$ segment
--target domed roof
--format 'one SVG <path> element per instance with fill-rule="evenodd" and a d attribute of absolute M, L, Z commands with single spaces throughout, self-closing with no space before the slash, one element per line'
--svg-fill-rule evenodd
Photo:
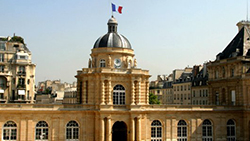
<path fill-rule="evenodd" d="M 94 45 L 94 48 L 109 47 L 114 47 L 127 48 L 131 49 L 131 45 L 126 37 L 125 37 L 117 32 L 117 26 L 118 24 L 116 19 L 112 16 L 109 20 L 107 24 L 108 24 L 108 33 L 98 38 Z"/>

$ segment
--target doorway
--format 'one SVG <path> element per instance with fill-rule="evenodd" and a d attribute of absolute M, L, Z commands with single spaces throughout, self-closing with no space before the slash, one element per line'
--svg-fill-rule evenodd
<path fill-rule="evenodd" d="M 125 123 L 122 121 L 118 121 L 116 122 L 115 122 L 112 128 L 112 141 L 127 141 L 127 128 L 126 123 Z"/>

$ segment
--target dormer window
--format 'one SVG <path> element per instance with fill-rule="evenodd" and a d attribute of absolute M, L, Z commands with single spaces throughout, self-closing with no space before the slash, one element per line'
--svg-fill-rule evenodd
<path fill-rule="evenodd" d="M 20 54 L 19 59 L 27 59 L 27 56 L 21 55 Z"/>
<path fill-rule="evenodd" d="M 105 62 L 104 58 L 103 60 L 102 58 L 100 61 L 100 67 L 106 67 Z"/>
<path fill-rule="evenodd" d="M 28 60 L 28 55 L 24 54 L 17 54 L 17 59 L 24 60 Z"/>

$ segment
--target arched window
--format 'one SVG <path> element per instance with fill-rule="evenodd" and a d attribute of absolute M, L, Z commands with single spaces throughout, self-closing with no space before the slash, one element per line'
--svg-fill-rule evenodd
<path fill-rule="evenodd" d="M 113 90 L 113 104 L 116 105 L 125 105 L 125 88 L 121 85 L 116 85 Z"/>
<path fill-rule="evenodd" d="M 203 121 L 202 126 L 202 141 L 213 141 L 213 127 L 211 122 L 209 122 L 211 121 L 207 119 Z"/>
<path fill-rule="evenodd" d="M 177 130 L 177 141 L 187 141 L 187 125 L 185 121 L 184 120 L 180 120 L 178 123 Z"/>
<path fill-rule="evenodd" d="M 35 133 L 35 140 L 43 141 L 47 141 L 48 139 L 48 124 L 44 121 L 40 121 L 36 124 Z"/>
<path fill-rule="evenodd" d="M 162 141 L 162 126 L 160 121 L 156 120 L 154 120 L 151 124 L 151 141 Z"/>
<path fill-rule="evenodd" d="M 66 140 L 69 141 L 78 141 L 79 139 L 79 127 L 77 122 L 75 121 L 70 121 L 66 126 Z"/>
<path fill-rule="evenodd" d="M 17 126 L 15 122 L 11 121 L 8 121 L 4 124 L 3 129 L 3 140 L 6 141 L 12 141 L 17 140 Z"/>
<path fill-rule="evenodd" d="M 235 123 L 231 118 L 229 121 L 228 119 L 227 126 L 227 141 L 236 141 L 236 131 L 235 128 L 236 130 Z"/>
<path fill-rule="evenodd" d="M 105 62 L 104 58 L 103 60 L 102 58 L 100 61 L 100 67 L 106 67 Z"/>

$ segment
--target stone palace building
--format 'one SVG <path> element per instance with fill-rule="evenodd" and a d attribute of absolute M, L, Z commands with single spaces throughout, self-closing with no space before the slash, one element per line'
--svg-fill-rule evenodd
<path fill-rule="evenodd" d="M 216 60 L 208 63 L 209 79 L 209 95 L 210 105 L 149 105 L 149 71 L 141 69 L 138 66 L 133 49 L 127 38 L 117 32 L 117 28 L 118 24 L 115 18 L 111 17 L 108 21 L 108 33 L 97 39 L 91 53 L 91 57 L 87 68 L 77 71 L 77 93 L 74 98 L 77 103 L 65 104 L 0 104 L 0 138 L 4 141 L 10 140 L 25 141 L 134 141 L 237 141 L 249 141 L 250 131 L 250 113 L 249 109 L 250 97 L 250 53 L 249 28 L 250 22 L 239 22 L 239 32 L 229 45 L 218 55 Z"/>

